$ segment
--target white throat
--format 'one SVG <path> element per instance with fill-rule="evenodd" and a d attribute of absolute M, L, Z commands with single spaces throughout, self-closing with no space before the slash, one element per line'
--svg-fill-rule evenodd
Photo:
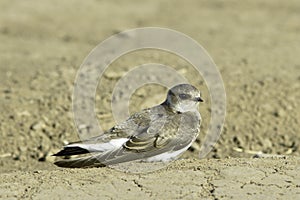
<path fill-rule="evenodd" d="M 184 113 L 184 112 L 193 111 L 191 112 L 195 111 L 199 110 L 197 108 L 197 103 L 193 102 L 184 102 L 186 103 L 181 103 L 174 105 L 175 110 Z"/>
<path fill-rule="evenodd" d="M 178 112 L 185 113 L 183 112 L 193 111 L 191 112 L 198 111 L 198 103 L 193 101 L 180 101 L 173 103 L 171 99 L 167 99 L 168 105 L 174 110 Z"/>

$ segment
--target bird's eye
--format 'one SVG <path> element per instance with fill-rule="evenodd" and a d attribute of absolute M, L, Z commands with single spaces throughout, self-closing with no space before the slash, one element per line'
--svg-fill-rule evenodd
<path fill-rule="evenodd" d="M 179 98 L 183 100 L 189 99 L 192 97 L 190 95 L 186 94 L 179 94 Z"/>

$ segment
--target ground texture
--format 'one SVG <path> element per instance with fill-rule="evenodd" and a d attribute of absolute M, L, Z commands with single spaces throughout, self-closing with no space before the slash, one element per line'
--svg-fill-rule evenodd
<path fill-rule="evenodd" d="M 299 60 L 300 46 L 300 4 L 297 0 L 285 2 L 279 1 L 182 1 L 89 1 L 15 1 L 1 0 L 0 5 L 0 183 L 0 199 L 45 199 L 50 197 L 56 199 L 131 199 L 144 197 L 151 199 L 174 199 L 178 198 L 195 199 L 200 197 L 210 199 L 262 199 L 297 199 L 300 195 L 299 169 L 300 143 L 299 125 L 300 121 L 300 64 Z M 114 62 L 106 72 L 97 90 L 96 103 L 96 114 L 103 128 L 110 128 L 114 123 L 110 106 L 111 94 L 115 84 L 130 68 L 144 63 L 157 62 L 172 66 L 188 79 L 191 83 L 201 89 L 207 103 L 199 108 L 203 118 L 202 134 L 194 145 L 183 157 L 185 159 L 174 162 L 164 169 L 148 174 L 136 175 L 128 174 L 107 168 L 66 170 L 56 168 L 53 164 L 54 158 L 50 156 L 64 144 L 78 139 L 73 119 L 72 108 L 72 99 L 73 85 L 78 68 L 88 53 L 100 42 L 113 34 L 127 29 L 147 26 L 155 26 L 169 28 L 185 33 L 201 44 L 209 53 L 217 65 L 223 77 L 227 98 L 227 114 L 222 135 L 207 159 L 197 160 L 198 150 L 209 123 L 210 115 L 208 92 L 204 80 L 196 76 L 191 66 L 182 60 L 165 52 L 147 50 L 126 55 Z M 157 104 L 165 98 L 166 89 L 159 86 L 145 86 L 132 95 L 130 106 L 131 112 Z M 267 154 L 261 158 L 251 158 L 258 153 Z"/>

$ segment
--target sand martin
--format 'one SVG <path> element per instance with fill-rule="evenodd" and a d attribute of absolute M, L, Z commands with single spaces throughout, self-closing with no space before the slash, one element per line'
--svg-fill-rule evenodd
<path fill-rule="evenodd" d="M 68 156 L 84 154 L 88 154 L 88 156 L 70 159 L 65 159 L 55 162 L 56 165 L 62 167 L 93 167 L 110 165 L 137 160 L 149 162 L 153 162 L 160 161 L 165 162 L 173 160 L 177 158 L 185 151 L 189 148 L 199 134 L 201 121 L 201 117 L 198 111 L 198 103 L 203 101 L 200 94 L 200 91 L 193 86 L 188 84 L 181 84 L 175 86 L 169 90 L 165 101 L 161 104 L 157 106 L 143 110 L 130 116 L 126 121 L 113 127 L 100 136 L 94 137 L 84 141 L 72 143 L 66 146 L 59 152 L 53 156 Z"/>

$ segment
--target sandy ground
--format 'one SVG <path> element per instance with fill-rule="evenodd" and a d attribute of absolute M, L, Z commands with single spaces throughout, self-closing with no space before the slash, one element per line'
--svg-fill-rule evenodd
<path fill-rule="evenodd" d="M 299 168 L 300 142 L 299 124 L 300 72 L 299 54 L 300 50 L 300 4 L 297 0 L 285 2 L 279 1 L 164 1 L 86 1 L 15 1 L 1 0 L 0 5 L 0 116 L 0 199 L 45 199 L 50 197 L 56 199 L 80 199 L 84 198 L 97 199 L 131 199 L 143 197 L 151 199 L 201 198 L 216 199 L 242 198 L 255 199 L 295 199 L 300 196 Z M 202 90 L 207 103 L 200 108 L 203 117 L 202 134 L 190 150 L 183 155 L 184 160 L 180 160 L 159 171 L 148 174 L 138 175 L 128 174 L 107 168 L 70 170 L 57 168 L 52 164 L 54 160 L 50 155 L 58 150 L 64 143 L 78 139 L 74 125 L 71 107 L 73 86 L 77 70 L 85 57 L 98 43 L 115 33 L 128 29 L 147 26 L 156 26 L 174 29 L 189 35 L 205 47 L 216 63 L 223 77 L 227 98 L 227 114 L 222 135 L 212 152 L 203 160 L 196 159 L 201 141 L 208 127 L 210 115 L 208 92 L 203 80 L 196 77 L 192 67 L 175 56 L 151 50 L 133 53 L 117 60 L 105 74 L 97 90 L 96 103 L 96 113 L 102 126 L 107 129 L 114 124 L 110 107 L 110 95 L 119 78 L 134 66 L 149 62 L 157 62 L 173 66 L 193 84 Z M 166 89 L 158 86 L 148 86 L 137 91 L 132 97 L 130 107 L 131 112 L 157 104 L 164 100 Z M 257 152 L 275 155 L 286 155 L 282 158 L 251 158 Z M 148 97 L 149 92 L 155 93 Z"/>
<path fill-rule="evenodd" d="M 8 197 L 21 199 L 25 198 L 34 199 L 141 199 L 251 199 L 295 199 L 299 198 L 300 192 L 300 182 L 299 165 L 295 167 L 299 159 L 292 159 L 225 159 L 219 160 L 215 159 L 209 160 L 182 160 L 174 162 L 171 167 L 152 173 L 136 175 L 131 174 L 127 174 L 106 168 L 82 169 L 69 169 L 18 171 L 7 174 L 0 174 L 1 180 L 1 195 L 5 200 Z"/>

